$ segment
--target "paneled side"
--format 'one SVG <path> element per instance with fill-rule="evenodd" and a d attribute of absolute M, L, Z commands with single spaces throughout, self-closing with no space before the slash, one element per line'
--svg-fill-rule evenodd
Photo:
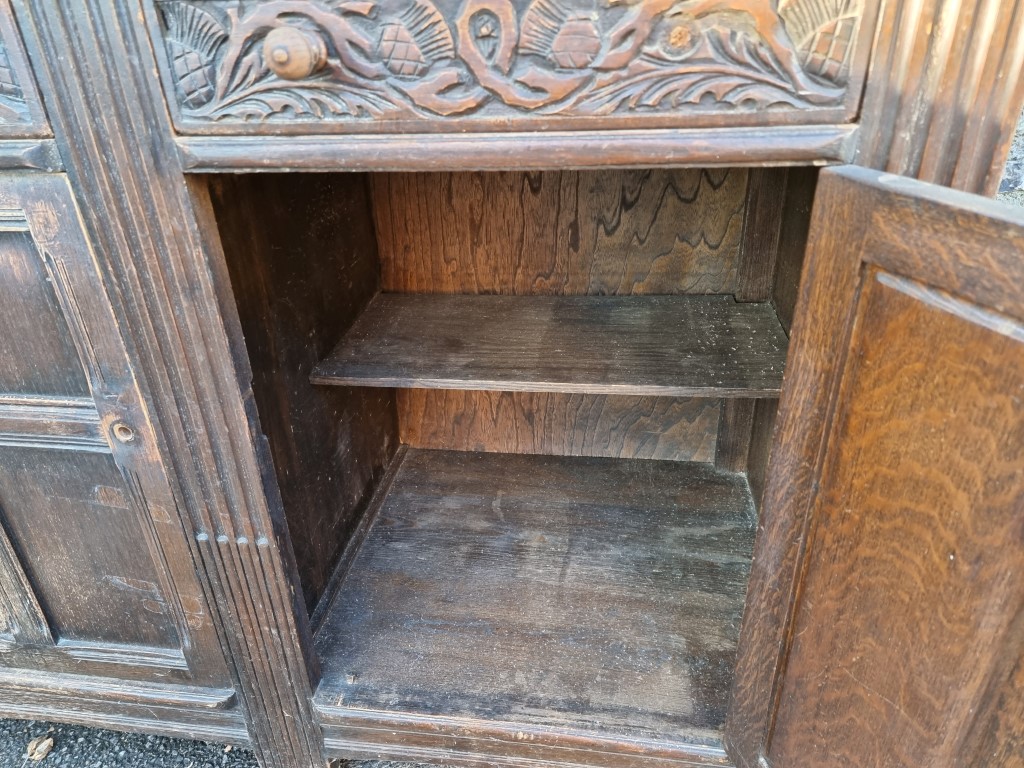
<path fill-rule="evenodd" d="M 383 290 L 400 292 L 545 294 L 550 295 L 615 295 L 699 293 L 733 293 L 736 289 L 747 182 L 746 170 L 722 170 L 508 173 L 400 174 L 375 175 L 372 179 L 374 214 L 381 258 Z"/>
<path fill-rule="evenodd" d="M 301 606 L 301 589 L 273 472 L 248 383 L 248 361 L 239 356 L 242 332 L 235 313 L 227 311 L 220 287 L 228 283 L 207 200 L 183 176 L 156 71 L 152 46 L 140 24 L 142 2 L 14 0 L 31 59 L 50 110 L 56 138 L 67 164 L 87 232 L 101 256 L 104 274 L 112 286 L 113 308 L 132 351 L 132 368 L 144 384 L 145 402 L 153 414 L 148 456 L 153 466 L 172 475 L 173 496 L 166 494 L 165 523 L 189 534 L 176 559 L 197 574 L 214 637 L 205 636 L 200 650 L 208 658 L 223 651 L 257 757 L 267 764 L 303 768 L 322 763 L 322 738 L 309 705 L 317 662 L 308 648 L 309 626 Z M 67 66 L 68 52 L 74 52 L 74 66 Z"/>
<path fill-rule="evenodd" d="M 861 88 L 877 1 L 871 0 L 649 0 L 641 3 L 600 0 L 583 4 L 554 0 L 392 0 L 325 5 L 292 0 L 257 1 L 239 9 L 229 0 L 154 0 L 149 23 L 161 51 L 165 86 L 181 130 L 188 133 L 491 131 L 509 129 L 716 126 L 842 123 L 854 116 Z"/>
<path fill-rule="evenodd" d="M 398 389 L 398 404 L 402 442 L 412 447 L 449 450 L 654 459 L 706 462 L 713 460 L 718 431 L 720 400 L 571 394 L 448 390 Z"/>
<path fill-rule="evenodd" d="M 856 765 L 903 766 L 967 764 L 963 744 L 988 687 L 998 688 L 1011 672 L 1024 639 L 1019 617 L 1024 609 L 1024 583 L 1017 576 L 1024 568 L 1022 503 L 1024 499 L 1024 414 L 1019 401 L 1024 388 L 1024 328 L 1018 323 L 918 284 L 882 273 L 866 285 L 858 313 L 857 334 L 826 461 L 802 591 L 770 759 L 776 767 L 826 762 Z"/>

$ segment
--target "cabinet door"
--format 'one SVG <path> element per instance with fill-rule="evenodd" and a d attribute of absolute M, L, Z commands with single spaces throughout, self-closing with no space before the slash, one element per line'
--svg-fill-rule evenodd
<path fill-rule="evenodd" d="M 748 765 L 901 767 L 1024 766 L 1024 215 L 991 201 L 863 169 L 843 168 L 821 173 L 792 344 L 744 628 L 732 731 L 740 762 Z M 756 721 L 756 692 L 773 690 L 753 748 L 740 728 Z"/>
<path fill-rule="evenodd" d="M 74 693 L 76 684 L 67 674 L 118 679 L 118 697 L 132 699 L 130 682 L 188 685 L 195 695 L 163 697 L 148 687 L 148 700 L 216 707 L 225 693 L 195 694 L 199 687 L 228 686 L 224 665 L 158 454 L 152 430 L 92 254 L 86 242 L 66 180 L 62 176 L 0 175 L 0 668 L 0 688 L 15 690 L 28 679 L 32 686 Z M 103 697 L 102 686 L 90 685 L 90 698 Z"/>

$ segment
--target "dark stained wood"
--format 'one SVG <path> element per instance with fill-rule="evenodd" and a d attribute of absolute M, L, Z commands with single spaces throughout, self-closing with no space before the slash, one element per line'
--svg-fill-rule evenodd
<path fill-rule="evenodd" d="M 801 274 L 808 240 L 812 208 L 814 203 L 818 172 L 816 168 L 795 168 L 788 171 L 785 202 L 781 212 L 781 227 L 779 235 L 774 282 L 771 293 L 771 301 L 785 330 L 788 334 L 792 326 L 797 299 L 800 287 Z"/>
<path fill-rule="evenodd" d="M 267 436 L 308 610 L 319 600 L 338 555 L 397 446 L 397 422 L 393 393 L 378 389 L 310 387 L 309 372 L 346 331 L 377 290 L 379 273 L 364 179 L 358 176 L 282 176 L 215 177 L 209 180 L 213 203 L 253 376 L 252 384 L 261 426 Z"/>
<path fill-rule="evenodd" d="M 1024 302 L 1019 291 L 1024 230 L 1017 210 L 905 179 L 852 168 L 822 173 L 776 438 L 772 452 L 726 738 L 741 764 L 756 765 L 762 752 L 776 766 L 834 761 L 850 765 L 985 765 L 1020 736 L 1002 717 L 1019 709 L 1016 668 L 1023 638 L 1024 588 L 1008 575 L 1022 568 L 1020 540 L 1024 425 L 1018 397 L 1024 385 Z"/>
<path fill-rule="evenodd" d="M 322 761 L 322 738 L 311 711 L 311 680 L 315 666 L 297 572 L 267 450 L 260 444 L 256 409 L 248 392 L 247 364 L 238 356 L 240 331 L 237 319 L 221 312 L 222 286 L 228 284 L 205 197 L 186 181 L 176 155 L 166 104 L 156 80 L 152 47 L 140 23 L 140 3 L 13 1 L 14 10 L 81 213 L 66 219 L 82 227 L 100 256 L 99 271 L 109 288 L 107 314 L 116 319 L 130 354 L 133 399 L 104 401 L 103 407 L 126 406 L 138 438 L 115 449 L 131 460 L 141 479 L 168 568 L 179 570 L 174 590 L 195 602 L 196 624 L 187 653 L 200 681 L 233 688 L 255 753 L 270 765 L 307 768 Z M 165 712 L 166 717 L 182 717 L 183 707 Z"/>
<path fill-rule="evenodd" d="M 137 556 L 140 540 L 136 511 L 132 509 L 117 467 L 107 450 L 83 452 L 57 449 L 0 447 L 0 500 L 4 529 L 22 559 L 28 581 L 41 606 L 54 639 L 66 647 L 72 641 L 140 646 L 150 649 L 174 649 L 175 653 L 159 654 L 170 667 L 184 664 L 172 613 L 151 558 Z"/>
<path fill-rule="evenodd" d="M 327 723 L 356 723 L 374 709 L 377 717 L 400 716 L 462 724 L 467 736 L 472 730 L 468 719 L 487 721 L 499 731 L 550 726 L 587 735 L 592 749 L 616 750 L 616 739 L 647 738 L 683 756 L 688 746 L 715 747 L 723 720 L 754 522 L 752 502 L 743 476 L 719 472 L 705 464 L 409 450 L 317 638 L 324 671 L 316 702 Z M 552 735 L 529 737 L 554 744 Z"/>
<path fill-rule="evenodd" d="M 714 460 L 716 467 L 724 471 L 743 472 L 747 469 L 747 457 L 750 445 L 755 405 L 756 400 L 741 398 L 723 400 L 721 404 L 721 415 Z"/>
<path fill-rule="evenodd" d="M 347 6 L 342 23 L 327 9 L 294 0 L 258 3 L 238 10 L 227 0 L 157 0 L 151 7 L 149 19 L 168 97 L 178 128 L 185 133 L 240 133 L 483 132 L 513 128 L 523 130 L 790 125 L 849 121 L 856 115 L 878 2 L 855 0 L 838 4 L 802 4 L 755 0 L 691 0 L 681 7 L 673 0 L 655 0 L 627 5 L 608 0 L 591 4 L 586 11 L 551 0 L 514 0 L 499 4 L 486 0 L 421 0 L 414 6 L 393 6 L 385 16 L 372 6 Z"/>
<path fill-rule="evenodd" d="M 6 140 L 0 141 L 0 169 L 7 170 L 38 170 L 52 172 L 63 170 L 63 165 L 55 142 L 51 139 Z"/>
<path fill-rule="evenodd" d="M 726 736 L 731 757 L 744 768 L 757 768 L 767 740 L 774 704 L 774 687 L 784 651 L 789 614 L 798 580 L 801 550 L 810 503 L 814 497 L 814 479 L 836 386 L 831 376 L 841 362 L 851 320 L 846 313 L 835 312 L 835 301 L 853 296 L 860 267 L 857 259 L 836 256 L 860 248 L 868 225 L 869 211 L 852 204 L 851 197 L 835 175 L 817 189 L 807 251 L 821 256 L 807 264 L 800 290 L 802 313 L 796 312 L 791 347 L 760 511 L 758 536 L 748 591 Z M 819 308 L 815 323 L 803 319 L 813 307 Z"/>
<path fill-rule="evenodd" d="M 779 404 L 778 399 L 763 399 L 755 402 L 755 406 L 747 456 L 746 473 L 755 503 L 760 513 L 767 475 Z"/>
<path fill-rule="evenodd" d="M 771 298 L 776 269 L 782 223 L 785 210 L 789 169 L 750 169 L 748 176 L 747 194 L 744 210 L 744 220 L 740 260 L 735 296 L 738 301 L 766 301 Z"/>
<path fill-rule="evenodd" d="M 59 676 L 95 676 L 111 691 L 158 681 L 172 689 L 209 687 L 221 691 L 228 681 L 194 568 L 182 554 L 185 546 L 180 527 L 171 520 L 168 482 L 157 457 L 149 417 L 136 386 L 122 337 L 65 177 L 55 175 L 8 175 L 0 186 L 0 289 L 3 301 L 0 365 L 0 604 L 4 615 L 3 666 Z"/>
<path fill-rule="evenodd" d="M 411 447 L 448 450 L 564 455 L 708 462 L 713 459 L 719 427 L 720 402 L 715 400 L 568 394 L 411 389 L 402 389 L 397 392 L 401 441 Z"/>
<path fill-rule="evenodd" d="M 340 171 L 404 171 L 502 170 L 631 169 L 640 166 L 690 167 L 695 168 L 850 162 L 861 130 L 854 124 L 812 126 L 776 126 L 769 130 L 746 128 L 632 130 L 613 133 L 557 131 L 478 134 L 398 134 L 338 136 L 262 136 L 255 141 L 250 137 L 218 136 L 179 137 L 176 141 L 185 170 L 191 172 L 271 171 L 296 170 L 323 172 Z"/>
<path fill-rule="evenodd" d="M 0 305 L 8 309 L 0 314 L 0 391 L 8 394 L 64 396 L 89 396 L 89 386 L 67 320 L 61 311 L 57 295 L 48 280 L 45 264 L 38 252 L 21 209 L 9 208 L 6 222 L 0 222 L 8 230 L 0 232 Z"/>
<path fill-rule="evenodd" d="M 330 356 L 317 366 L 311 379 L 318 384 L 546 392 L 713 397 L 771 395 L 779 391 L 787 341 L 769 304 L 738 304 L 727 296 L 569 297 L 444 296 L 383 294 L 375 298 Z"/>
<path fill-rule="evenodd" d="M 0 139 L 44 138 L 52 135 L 48 125 L 34 77 L 25 53 L 24 47 L 9 0 L 0 0 Z M 6 153 L 0 150 L 0 159 L 5 159 Z"/>
<path fill-rule="evenodd" d="M 528 173 L 381 174 L 372 176 L 375 224 L 380 246 L 383 291 L 394 292 L 535 295 L 621 295 L 735 292 L 748 174 L 742 169 L 729 170 L 564 172 Z"/>
<path fill-rule="evenodd" d="M 880 34 L 872 57 L 862 107 L 862 132 L 854 163 L 976 193 L 995 195 L 1024 100 L 1024 80 L 1019 75 L 1024 56 L 1024 3 L 1019 0 L 978 0 L 967 7 L 959 0 L 923 0 L 913 3 L 886 3 L 877 21 Z"/>

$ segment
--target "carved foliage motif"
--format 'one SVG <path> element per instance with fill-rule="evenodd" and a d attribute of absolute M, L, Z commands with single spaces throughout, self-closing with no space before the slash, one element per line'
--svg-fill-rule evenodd
<path fill-rule="evenodd" d="M 443 116 L 509 117 L 510 113 L 586 117 L 631 113 L 663 114 L 687 110 L 744 110 L 786 107 L 838 106 L 843 102 L 862 0 L 507 0 L 168 0 L 160 0 L 159 9 L 171 71 L 184 117 L 203 120 L 330 119 L 422 119 Z M 288 80 L 274 72 L 267 35 L 286 27 L 325 54 L 308 76 Z"/>
<path fill-rule="evenodd" d="M 0 40 L 0 124 L 11 123 L 24 123 L 30 121 L 30 114 L 25 96 L 14 72 L 7 49 L 4 43 Z"/>

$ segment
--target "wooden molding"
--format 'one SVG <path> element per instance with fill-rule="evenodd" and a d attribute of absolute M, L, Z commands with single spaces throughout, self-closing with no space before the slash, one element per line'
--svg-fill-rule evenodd
<path fill-rule="evenodd" d="M 153 413 L 159 447 L 178 491 L 174 512 L 189 538 L 192 566 L 199 573 L 257 755 L 268 765 L 303 767 L 322 763 L 321 740 L 309 703 L 316 662 L 307 650 L 308 627 L 299 605 L 296 570 L 276 494 L 265 491 L 273 486 L 272 470 L 257 450 L 259 429 L 249 396 L 242 388 L 244 364 L 236 358 L 209 265 L 223 260 L 218 251 L 206 258 L 214 229 L 204 231 L 188 185 L 184 182 L 158 83 L 151 77 L 156 65 L 150 43 L 138 21 L 142 10 L 136 2 L 17 2 L 18 16 L 53 118 L 57 141 L 74 183 L 87 231 L 101 254 L 112 300 Z M 66 51 L 75 51 L 76 66 L 65 67 Z M 100 117 L 95 103 L 111 105 Z"/>

